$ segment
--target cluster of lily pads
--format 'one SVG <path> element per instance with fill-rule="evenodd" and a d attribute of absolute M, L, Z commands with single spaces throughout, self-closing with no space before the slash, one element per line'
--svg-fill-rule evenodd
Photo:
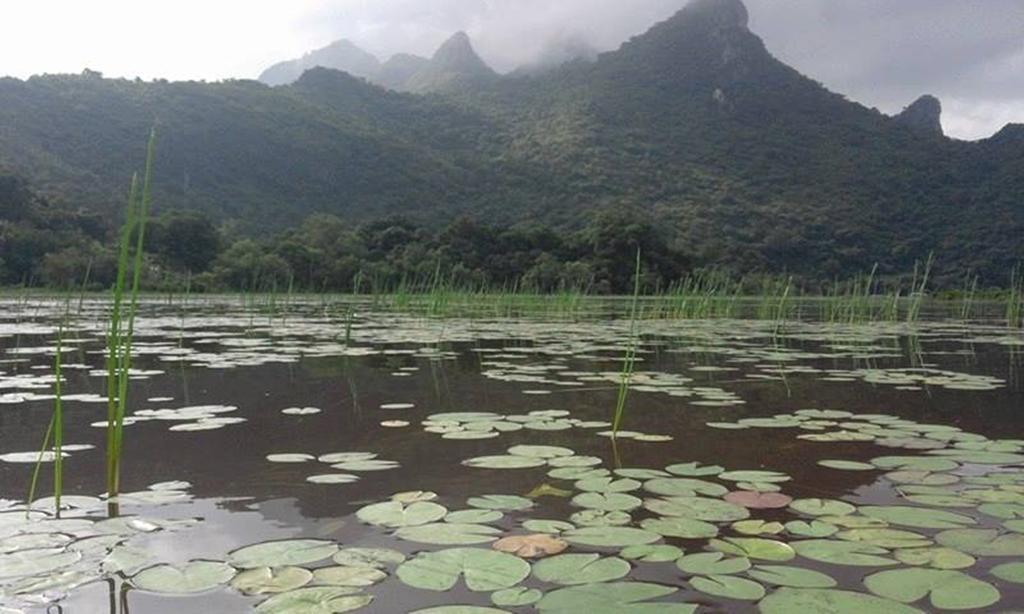
<path fill-rule="evenodd" d="M 377 453 L 361 452 L 337 452 L 316 456 L 304 453 L 280 453 L 268 455 L 267 460 L 274 463 L 298 464 L 316 461 L 325 464 L 338 471 L 362 473 L 395 469 L 399 467 L 399 462 L 379 459 Z M 314 474 L 306 478 L 307 482 L 318 484 L 346 484 L 357 482 L 360 477 L 351 473 Z"/>
<path fill-rule="evenodd" d="M 435 414 L 421 422 L 425 432 L 433 433 L 450 440 L 469 440 L 490 439 L 498 437 L 503 433 L 519 431 L 562 431 L 575 428 L 588 429 L 608 429 L 612 426 L 610 422 L 602 421 L 589 421 L 572 418 L 570 412 L 563 410 L 537 410 L 524 414 L 500 414 L 489 412 L 459 412 Z M 634 431 L 620 431 L 616 436 L 646 442 L 659 442 L 672 441 L 670 436 L 646 434 Z M 612 430 L 596 431 L 599 436 L 612 437 Z"/>

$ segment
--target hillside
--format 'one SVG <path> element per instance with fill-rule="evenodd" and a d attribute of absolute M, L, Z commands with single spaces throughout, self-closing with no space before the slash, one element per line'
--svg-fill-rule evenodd
<path fill-rule="evenodd" d="M 737 272 L 786 271 L 811 279 L 829 279 L 868 270 L 877 261 L 883 273 L 903 272 L 935 250 L 945 279 L 954 284 L 968 269 L 1000 284 L 1024 253 L 1024 140 L 1014 125 L 985 141 L 965 144 L 935 132 L 935 104 L 928 97 L 895 119 L 849 101 L 773 58 L 749 26 L 740 0 L 696 0 L 673 17 L 592 62 L 578 61 L 544 71 L 498 76 L 477 57 L 467 36 L 457 34 L 430 60 L 408 56 L 384 63 L 377 72 L 421 94 L 396 92 L 338 71 L 314 67 L 289 86 L 270 87 L 250 80 L 211 84 L 106 80 L 95 74 L 0 80 L 0 164 L 26 178 L 50 199 L 107 212 L 119 202 L 128 178 L 140 159 L 149 125 L 156 124 L 160 133 L 157 206 L 200 209 L 249 229 L 288 228 L 313 212 L 332 212 L 354 223 L 400 213 L 439 228 L 461 213 L 498 224 L 534 219 L 567 228 L 580 228 L 597 210 L 636 208 L 653 217 L 698 264 L 717 265 Z"/>

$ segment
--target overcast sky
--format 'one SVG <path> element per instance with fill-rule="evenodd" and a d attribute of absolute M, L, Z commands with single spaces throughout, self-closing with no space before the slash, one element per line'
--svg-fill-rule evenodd
<path fill-rule="evenodd" d="M 546 44 L 559 37 L 583 38 L 604 51 L 677 11 L 687 0 L 176 0 L 172 3 L 131 0 L 8 0 L 0 24 L 0 75 L 23 77 L 38 73 L 80 72 L 85 66 L 112 76 L 181 79 L 253 78 L 270 63 L 299 56 L 339 38 L 349 38 L 382 57 L 402 51 L 428 55 L 453 32 L 462 29 L 470 33 L 481 55 L 498 70 L 508 70 L 533 59 Z M 770 51 L 799 70 L 852 99 L 896 113 L 922 93 L 931 93 L 943 100 L 947 133 L 960 138 L 985 138 L 1010 121 L 1024 122 L 1024 0 L 746 0 L 751 13 L 751 28 L 764 38 Z"/>

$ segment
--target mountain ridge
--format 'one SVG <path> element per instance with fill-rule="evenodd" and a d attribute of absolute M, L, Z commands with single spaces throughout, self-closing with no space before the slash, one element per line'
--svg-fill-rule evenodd
<path fill-rule="evenodd" d="M 327 211 L 357 222 L 387 215 L 406 215 L 437 226 L 459 214 L 508 225 L 532 218 L 557 228 L 577 228 L 597 210 L 635 208 L 652 216 L 700 261 L 740 271 L 783 271 L 823 279 L 865 270 L 904 271 L 936 250 L 950 277 L 972 271 L 997 279 L 1024 255 L 1024 146 L 1013 126 L 984 141 L 968 143 L 909 130 L 897 119 L 845 99 L 774 58 L 748 26 L 739 0 L 702 0 L 592 62 L 573 62 L 540 74 L 504 76 L 474 69 L 471 42 L 458 36 L 437 63 L 481 78 L 450 79 L 426 96 L 386 88 L 339 71 L 312 68 L 291 85 L 270 87 L 246 80 L 221 83 L 140 83 L 74 75 L 0 81 L 0 165 L 14 168 L 49 195 L 107 211 L 114 210 L 141 150 L 143 137 L 155 120 L 161 136 L 156 207 L 203 209 L 246 230 L 287 227 L 308 214 Z"/>

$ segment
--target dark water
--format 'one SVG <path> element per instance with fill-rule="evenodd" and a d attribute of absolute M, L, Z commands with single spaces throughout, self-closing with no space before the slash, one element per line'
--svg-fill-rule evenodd
<path fill-rule="evenodd" d="M 789 323 L 775 334 L 775 325 L 744 321 L 644 323 L 637 384 L 629 391 L 625 429 L 673 437 L 670 442 L 614 441 L 584 427 L 555 431 L 525 429 L 482 440 L 452 440 L 424 431 L 419 422 L 444 411 L 516 414 L 562 409 L 581 421 L 609 421 L 618 395 L 617 377 L 630 326 L 624 321 L 464 320 L 403 316 L 359 308 L 346 344 L 347 309 L 314 301 L 269 313 L 228 301 L 144 305 L 136 339 L 143 353 L 132 366 L 155 373 L 132 381 L 129 411 L 229 404 L 246 421 L 207 431 L 168 431 L 178 421 L 152 420 L 126 426 L 122 491 L 137 491 L 163 481 L 189 481 L 188 500 L 167 505 L 122 507 L 122 513 L 153 518 L 200 520 L 187 530 L 146 534 L 132 541 L 159 562 L 178 564 L 194 559 L 224 560 L 228 552 L 260 541 L 294 537 L 325 538 L 346 546 L 390 547 L 408 554 L 447 547 L 408 542 L 358 520 L 354 511 L 403 491 L 433 491 L 449 510 L 465 509 L 466 498 L 483 494 L 526 494 L 545 484 L 572 491 L 574 482 L 546 477 L 548 468 L 509 470 L 469 468 L 462 461 L 501 453 L 518 444 L 561 446 L 603 459 L 603 467 L 652 468 L 693 461 L 734 470 L 769 469 L 790 475 L 782 491 L 792 497 L 841 499 L 855 505 L 906 505 L 880 471 L 836 471 L 816 465 L 821 459 L 869 460 L 881 456 L 922 454 L 864 442 L 819 442 L 799 440 L 795 428 L 715 429 L 706 425 L 814 408 L 896 416 L 920 423 L 952 426 L 996 440 L 1024 440 L 1023 336 L 992 323 L 933 320 L 917 325 L 836 326 Z M 5 303 L 0 318 L 0 359 L 0 375 L 0 394 L 50 394 L 50 387 L 23 388 L 26 378 L 50 375 L 60 303 Z M 122 573 L 71 589 L 50 612 L 248 612 L 260 601 L 223 588 L 188 597 L 164 597 L 137 589 Z M 65 494 L 96 496 L 104 492 L 104 429 L 89 425 L 105 419 L 105 403 L 67 401 L 64 441 L 96 448 L 73 452 L 65 462 Z M 268 463 L 267 455 L 285 453 L 321 454 L 364 450 L 401 464 L 397 469 L 360 473 L 356 484 L 319 485 L 306 482 L 308 475 L 333 471 L 320 463 Z M 38 450 L 53 405 L 49 399 L 13 401 L 0 404 L 0 453 Z M 454 603 L 490 606 L 488 593 L 421 591 L 404 585 L 393 576 L 365 590 L 375 599 L 363 612 L 401 612 Z M 695 591 L 674 564 L 638 563 L 628 578 L 680 587 L 681 591 L 661 601 L 703 604 L 703 611 L 756 611 L 754 603 L 719 598 Z M 65 335 L 65 363 L 103 369 L 102 305 L 88 303 Z M 566 519 L 579 509 L 564 497 L 542 496 L 528 512 L 508 512 L 495 526 L 515 534 L 524 518 Z M 991 576 L 989 568 L 1016 558 L 980 557 L 966 572 L 995 586 L 1003 596 L 992 612 L 1024 607 L 1024 588 Z M 878 568 L 831 565 L 799 558 L 784 564 L 825 571 L 848 589 L 866 593 L 861 580 Z M 0 498 L 24 501 L 32 465 L 1 462 Z M 65 369 L 65 394 L 105 394 L 105 379 L 82 368 Z M 878 374 L 906 374 L 905 369 L 921 369 L 928 382 L 877 383 Z M 785 509 L 752 511 L 751 518 L 786 521 L 801 517 Z M 948 510 L 974 516 L 982 527 L 1000 527 L 1000 521 L 968 507 Z M 708 540 L 664 539 L 690 553 L 702 551 Z M 323 412 L 304 416 L 282 415 L 286 407 L 316 407 Z M 646 389 L 644 376 L 688 377 Z M 49 495 L 49 465 L 45 465 L 40 496 Z M 530 578 L 522 584 L 548 591 L 557 588 Z M 641 508 L 633 512 L 634 523 L 655 515 Z M 407 428 L 384 428 L 387 420 L 409 421 Z M 411 409 L 381 409 L 392 402 L 414 404 Z M 618 551 L 574 546 L 569 552 Z M 929 537 L 939 531 L 911 528 Z M 964 462 L 962 473 L 978 469 Z M 913 605 L 929 610 L 927 599 Z M 722 523 L 722 535 L 735 535 Z"/>

